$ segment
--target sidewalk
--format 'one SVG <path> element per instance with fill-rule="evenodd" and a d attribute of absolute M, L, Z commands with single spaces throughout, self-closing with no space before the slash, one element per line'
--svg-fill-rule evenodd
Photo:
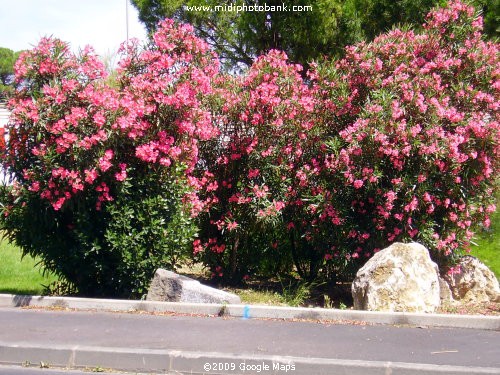
<path fill-rule="evenodd" d="M 57 311 L 6 307 L 8 296 L 2 295 L 0 299 L 0 363 L 20 364 L 27 362 L 37 364 L 41 361 L 56 366 L 109 368 L 134 372 L 172 372 L 182 374 L 393 374 L 500 374 L 500 334 L 498 330 L 499 318 L 486 319 L 490 329 L 420 327 L 381 325 L 323 323 L 269 319 L 243 319 L 239 317 L 218 317 L 219 305 L 200 305 L 198 309 L 213 310 L 214 316 L 159 315 L 104 312 L 100 309 L 92 311 Z M 89 305 L 100 301 L 108 311 L 113 303 L 117 310 L 124 310 L 127 301 L 86 300 Z M 59 306 L 83 303 L 85 299 L 59 299 Z M 199 313 L 184 304 L 173 304 L 186 313 Z M 293 315 L 292 311 L 304 315 L 304 309 L 283 309 L 278 310 Z M 16 304 L 28 303 L 27 299 L 17 298 Z M 250 313 L 257 312 L 258 308 L 250 307 Z M 237 306 L 225 307 L 226 313 Z M 238 306 L 243 313 L 244 306 Z"/>

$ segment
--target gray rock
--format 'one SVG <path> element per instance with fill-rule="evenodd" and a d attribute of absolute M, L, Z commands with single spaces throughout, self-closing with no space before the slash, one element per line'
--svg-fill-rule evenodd
<path fill-rule="evenodd" d="M 440 275 L 438 281 L 439 279 L 440 296 L 441 304 L 448 302 L 452 302 L 453 300 L 452 293 L 450 288 L 447 282 Z"/>
<path fill-rule="evenodd" d="M 375 254 L 358 272 L 352 284 L 352 292 L 355 309 L 379 311 L 420 312 L 434 312 L 440 304 L 440 290 L 437 265 L 431 260 L 428 250 L 420 244 L 416 243 L 405 244 L 401 243 L 394 243 L 389 247 Z"/>
<path fill-rule="evenodd" d="M 196 280 L 162 269 L 157 269 L 150 285 L 146 299 L 152 301 L 186 302 L 195 303 L 219 303 L 240 304 L 241 300 L 237 295 L 216 289 L 202 284 Z"/>
<path fill-rule="evenodd" d="M 498 302 L 500 293 L 499 283 L 494 273 L 484 264 L 478 259 L 472 256 L 466 256 L 461 259 L 457 265 L 460 271 L 443 275 L 450 288 L 453 298 L 458 301 L 475 303 L 488 302 Z"/>

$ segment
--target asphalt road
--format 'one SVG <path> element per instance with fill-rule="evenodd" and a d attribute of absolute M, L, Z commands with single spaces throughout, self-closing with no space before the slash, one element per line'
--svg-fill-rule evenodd
<path fill-rule="evenodd" d="M 493 368 L 500 372 L 500 332 L 468 329 L 418 328 L 386 326 L 319 324 L 321 323 L 211 317 L 167 316 L 156 316 L 144 314 L 68 311 L 27 310 L 3 308 L 0 312 L 0 353 L 2 344 L 7 345 L 33 346 L 46 348 L 81 347 L 92 347 L 108 349 L 119 348 L 133 351 L 150 350 L 169 350 L 193 353 L 219 353 L 240 358 L 300 357 L 306 360 L 327 360 L 391 362 L 419 364 Z"/>

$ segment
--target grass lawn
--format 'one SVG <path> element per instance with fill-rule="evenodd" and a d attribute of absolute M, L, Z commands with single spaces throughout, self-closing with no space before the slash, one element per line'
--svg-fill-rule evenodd
<path fill-rule="evenodd" d="M 21 251 L 16 247 L 8 243 L 8 240 L 1 240 L 0 245 L 0 293 L 41 295 L 44 290 L 44 285 L 48 285 L 58 278 L 52 275 L 43 276 L 41 270 L 36 265 L 37 261 L 28 256 L 21 259 Z"/>
<path fill-rule="evenodd" d="M 483 231 L 478 237 L 476 242 L 478 246 L 472 246 L 471 253 L 474 256 L 478 258 L 492 270 L 499 279 L 500 277 L 500 222 L 500 216 L 497 210 L 495 214 L 496 217 L 495 222 L 495 231 Z M 493 219 L 492 224 L 493 226 Z"/>
<path fill-rule="evenodd" d="M 500 199 L 497 199 L 497 210 L 491 217 L 491 225 L 488 230 L 484 230 L 480 233 L 478 233 L 478 238 L 476 242 L 478 246 L 472 246 L 471 255 L 475 256 L 482 260 L 495 274 L 500 279 L 500 205 Z"/>

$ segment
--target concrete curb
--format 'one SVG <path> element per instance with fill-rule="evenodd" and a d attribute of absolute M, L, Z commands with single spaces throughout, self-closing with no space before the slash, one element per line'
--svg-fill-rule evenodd
<path fill-rule="evenodd" d="M 221 315 L 233 317 L 287 319 L 324 320 L 358 322 L 362 322 L 374 324 L 419 326 L 430 327 L 465 328 L 500 331 L 500 317 L 494 316 L 438 314 L 403 313 L 398 312 L 394 313 L 352 310 L 346 310 L 315 308 L 302 308 L 248 305 L 232 305 L 165 302 L 125 300 L 97 299 L 66 297 L 51 297 L 20 295 L 0 294 L 0 307 L 54 307 L 76 309 L 128 312 L 158 312 L 209 315 Z"/>
<path fill-rule="evenodd" d="M 410 375 L 439 375 L 466 374 L 479 375 L 500 373 L 498 368 L 474 367 L 394 362 L 368 361 L 353 360 L 254 355 L 234 355 L 222 353 L 198 352 L 102 347 L 89 347 L 79 346 L 69 347 L 61 346 L 45 347 L 30 345 L 4 343 L 0 342 L 0 364 L 35 364 L 43 362 L 52 366 L 74 368 L 91 368 L 96 367 L 133 372 L 145 371 L 150 372 L 167 372 L 197 374 L 255 374 L 253 373 L 307 375 L 311 374 L 322 375 L 339 374 L 362 375 L 368 374 L 383 375 L 387 374 Z"/>

